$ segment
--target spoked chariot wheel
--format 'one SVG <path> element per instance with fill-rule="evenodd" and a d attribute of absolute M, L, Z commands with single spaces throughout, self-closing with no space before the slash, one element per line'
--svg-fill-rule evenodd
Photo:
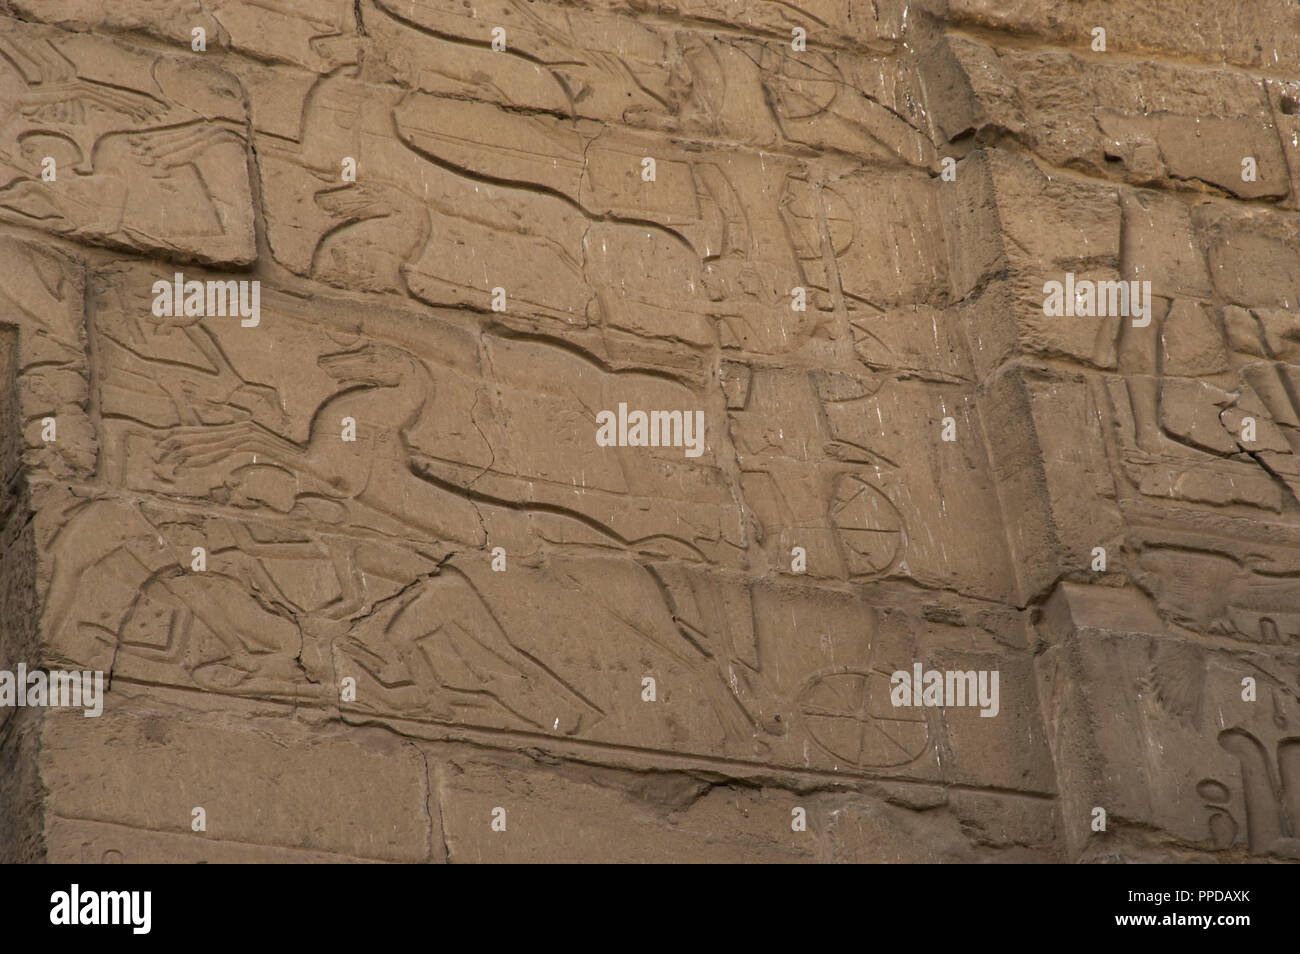
<path fill-rule="evenodd" d="M 836 669 L 814 674 L 805 684 L 798 697 L 798 707 L 813 742 L 830 756 L 851 766 L 879 768 L 907 764 L 922 755 L 929 745 L 929 731 L 924 709 L 893 707 L 890 698 L 890 673 L 882 670 L 854 669 Z"/>

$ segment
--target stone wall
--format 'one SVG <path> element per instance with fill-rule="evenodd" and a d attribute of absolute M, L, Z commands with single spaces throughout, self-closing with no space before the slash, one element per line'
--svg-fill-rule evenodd
<path fill-rule="evenodd" d="M 71 706 L 0 707 L 0 858 L 56 861 L 872 861 L 1279 860 L 1300 858 L 1300 58 L 1296 4 L 1074 0 L 476 0 L 168 0 L 0 0 L 0 669 L 103 672 L 102 715 Z M 997 676 L 992 705 L 897 692 L 912 668 Z M 1067 292 L 1069 315 L 1051 313 L 1046 285 L 1066 281 L 1135 291 L 1121 315 Z"/>

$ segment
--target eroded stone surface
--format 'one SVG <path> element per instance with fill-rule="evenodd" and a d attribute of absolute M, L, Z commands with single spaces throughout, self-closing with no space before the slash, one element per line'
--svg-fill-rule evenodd
<path fill-rule="evenodd" d="M 105 672 L 104 712 L 0 707 L 0 855 L 54 861 L 1000 861 L 1298 859 L 1300 642 L 1299 75 L 1287 5 L 1170 14 L 1163 4 L 929 3 L 500 0 L 480 5 L 323 0 L 283 5 L 8 0 L 0 17 L 0 666 Z M 998 676 L 996 697 L 899 706 L 892 686 L 914 668 Z M 1139 283 L 1143 314 L 1051 314 L 1044 283 Z M 635 413 L 662 416 L 655 447 L 635 438 Z"/>

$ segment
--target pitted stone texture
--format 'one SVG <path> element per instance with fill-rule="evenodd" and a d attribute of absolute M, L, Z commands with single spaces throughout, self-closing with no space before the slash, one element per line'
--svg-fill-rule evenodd
<path fill-rule="evenodd" d="M 0 858 L 62 861 L 1004 861 L 1294 859 L 1296 674 L 1300 659 L 1300 218 L 1300 87 L 1291 6 L 1073 2 L 762 0 L 304 0 L 295 3 L 0 0 L 0 670 L 42 666 L 104 672 L 106 712 L 0 708 Z M 1142 314 L 1051 315 L 1045 296 L 1065 279 L 1150 283 Z M 957 698 L 904 706 L 894 685 L 914 668 L 999 676 L 996 712 Z M 210 314 L 206 292 L 239 295 L 257 283 L 257 314 Z"/>

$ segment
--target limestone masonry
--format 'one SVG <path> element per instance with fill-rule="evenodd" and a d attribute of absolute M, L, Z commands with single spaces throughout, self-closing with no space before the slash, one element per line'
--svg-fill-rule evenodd
<path fill-rule="evenodd" d="M 1300 5 L 1281 0 L 0 0 L 0 860 L 71 862 L 867 861 L 871 862 L 1300 861 Z"/>

